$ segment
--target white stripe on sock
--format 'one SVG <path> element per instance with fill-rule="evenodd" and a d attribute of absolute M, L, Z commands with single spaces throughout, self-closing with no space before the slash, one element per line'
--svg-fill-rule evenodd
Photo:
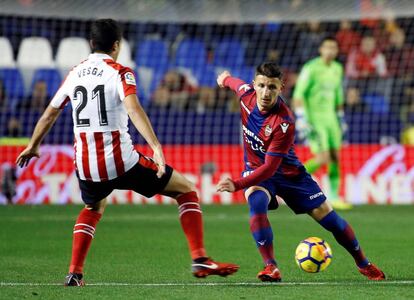
<path fill-rule="evenodd" d="M 187 212 L 193 211 L 196 212 L 200 212 L 198 213 L 202 214 L 202 211 L 198 209 L 187 209 L 183 211 L 179 214 L 179 218 L 180 217 Z"/>
<path fill-rule="evenodd" d="M 83 230 L 77 230 L 73 231 L 74 234 L 79 233 L 84 233 L 89 235 L 93 238 L 94 238 L 94 234 L 90 233 L 89 231 Z"/>
<path fill-rule="evenodd" d="M 179 211 L 181 209 L 186 205 L 197 205 L 195 206 L 200 207 L 200 204 L 196 202 L 188 202 L 184 203 L 178 206 Z"/>
<path fill-rule="evenodd" d="M 73 227 L 79 226 L 83 226 L 87 227 L 93 231 L 94 233 L 95 229 L 93 226 L 83 223 L 78 223 Z"/>

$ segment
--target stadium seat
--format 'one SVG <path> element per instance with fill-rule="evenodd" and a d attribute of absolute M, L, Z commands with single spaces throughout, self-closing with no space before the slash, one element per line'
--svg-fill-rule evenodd
<path fill-rule="evenodd" d="M 88 58 L 90 52 L 90 47 L 88 42 L 86 39 L 78 37 L 69 37 L 62 39 L 58 47 L 56 55 L 56 63 L 61 72 L 65 73 L 73 67 L 77 65 L 82 61 Z"/>
<path fill-rule="evenodd" d="M 223 40 L 219 42 L 216 46 L 214 50 L 213 63 L 215 66 L 219 66 L 229 68 L 237 68 L 243 66 L 244 64 L 245 49 L 243 45 L 239 41 L 230 39 L 228 40 Z"/>
<path fill-rule="evenodd" d="M 217 73 L 218 73 L 215 69 L 215 68 L 210 65 L 207 65 L 203 68 L 199 68 L 195 70 L 193 74 L 197 80 L 199 86 L 209 87 L 213 87 L 213 88 L 217 86 L 216 77 L 217 79 Z"/>
<path fill-rule="evenodd" d="M 2 68 L 0 71 L 0 81 L 2 81 L 3 86 L 7 101 L 7 107 L 12 110 L 16 108 L 19 102 L 23 99 L 24 95 L 24 85 L 23 80 L 21 74 L 19 70 L 15 68 Z"/>
<path fill-rule="evenodd" d="M 8 38 L 4 37 L 0 37 L 0 54 L 1 52 L 0 59 L 0 68 L 14 68 L 15 66 L 15 62 L 13 56 L 13 50 L 10 42 Z"/>
<path fill-rule="evenodd" d="M 136 73 L 137 85 L 137 93 L 139 98 L 142 105 L 146 106 L 149 100 L 151 95 L 151 90 L 150 92 L 151 85 L 153 78 L 153 69 L 145 67 L 138 67 L 135 72 Z"/>
<path fill-rule="evenodd" d="M 48 69 L 40 69 L 36 70 L 33 76 L 33 77 L 30 90 L 30 94 L 32 94 L 35 84 L 40 81 L 44 81 L 46 82 L 47 90 L 47 95 L 49 99 L 54 96 L 54 95 L 58 89 L 61 83 L 61 78 L 60 73 L 55 69 L 52 68 Z"/>
<path fill-rule="evenodd" d="M 129 42 L 125 39 L 122 39 L 120 52 L 118 57 L 117 62 L 118 62 L 124 66 L 134 69 L 135 65 L 134 61 L 131 58 L 131 50 Z"/>
<path fill-rule="evenodd" d="M 371 111 L 374 113 L 380 113 L 384 114 L 388 113 L 390 109 L 389 106 L 389 101 L 382 95 L 381 95 L 374 93 L 370 93 L 362 96 L 362 98 L 363 102 L 369 106 Z"/>
<path fill-rule="evenodd" d="M 194 39 L 184 39 L 178 46 L 175 55 L 175 66 L 188 68 L 196 73 L 196 70 L 204 67 L 207 63 L 207 51 L 204 42 Z"/>
<path fill-rule="evenodd" d="M 29 37 L 23 39 L 20 45 L 17 58 L 17 63 L 20 68 L 24 69 L 29 68 L 29 69 L 40 68 L 47 68 L 54 67 L 54 63 L 53 59 L 52 48 L 49 42 L 46 38 L 40 37 Z"/>
<path fill-rule="evenodd" d="M 255 71 L 253 67 L 240 66 L 242 67 L 231 68 L 231 72 L 233 76 L 237 77 L 249 83 L 253 81 L 254 77 Z"/>
<path fill-rule="evenodd" d="M 146 67 L 160 70 L 165 71 L 168 67 L 168 60 L 169 62 L 168 54 L 168 50 L 167 46 L 164 41 L 157 39 L 147 39 L 137 43 L 135 54 L 135 62 L 138 67 Z"/>

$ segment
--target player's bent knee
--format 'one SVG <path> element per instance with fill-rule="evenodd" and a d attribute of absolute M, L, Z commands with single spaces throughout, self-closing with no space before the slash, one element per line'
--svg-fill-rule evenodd
<path fill-rule="evenodd" d="M 252 191 L 246 199 L 247 199 L 249 206 L 251 215 L 259 214 L 263 214 L 267 213 L 268 207 L 269 202 L 271 198 L 270 197 L 267 190 L 261 187 L 260 187 L 256 189 L 252 189 Z"/>
<path fill-rule="evenodd" d="M 164 195 L 176 198 L 183 194 L 195 191 L 195 185 L 191 182 L 188 179 L 178 172 L 174 170 L 170 180 L 162 193 Z"/>
<path fill-rule="evenodd" d="M 104 199 L 98 202 L 93 204 L 89 204 L 85 205 L 86 209 L 97 212 L 101 214 L 103 214 L 104 211 L 107 205 L 107 200 L 105 197 Z"/>
<path fill-rule="evenodd" d="M 271 198 L 271 196 L 269 192 L 266 188 L 259 186 L 251 186 L 253 187 L 249 187 L 245 192 L 245 196 L 246 200 L 248 200 L 250 195 L 254 192 L 257 191 L 261 191 L 265 193 L 268 198 L 269 202 Z"/>
<path fill-rule="evenodd" d="M 330 213 L 333 209 L 331 205 L 328 201 L 324 201 L 320 206 L 316 208 L 309 212 L 309 215 L 314 219 L 317 221 L 319 221 L 323 219 L 326 215 Z"/>

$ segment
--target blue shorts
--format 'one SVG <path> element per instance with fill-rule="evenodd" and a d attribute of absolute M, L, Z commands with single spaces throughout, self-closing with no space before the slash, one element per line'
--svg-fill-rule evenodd
<path fill-rule="evenodd" d="M 289 207 L 297 214 L 307 213 L 314 209 L 319 207 L 326 199 L 326 197 L 317 183 L 312 178 L 310 174 L 305 171 L 304 172 L 294 177 L 286 177 L 280 174 L 275 174 L 270 178 L 256 185 L 265 188 L 270 194 L 272 199 L 269 204 L 269 209 L 277 209 L 277 204 L 276 195 L 282 198 Z M 246 173 L 252 171 L 246 171 L 242 174 L 246 175 Z"/>

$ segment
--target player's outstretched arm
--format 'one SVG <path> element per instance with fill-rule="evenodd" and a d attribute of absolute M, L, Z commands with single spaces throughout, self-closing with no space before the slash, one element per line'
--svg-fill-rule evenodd
<path fill-rule="evenodd" d="M 224 82 L 226 78 L 231 77 L 231 73 L 230 72 L 226 70 L 227 71 L 224 71 L 218 75 L 217 79 L 217 83 L 219 87 L 223 88 L 225 87 Z"/>
<path fill-rule="evenodd" d="M 231 73 L 228 71 L 224 71 L 218 75 L 217 79 L 217 83 L 219 87 L 223 88 L 227 87 L 234 91 L 237 95 L 240 98 L 244 93 L 252 88 L 251 86 L 244 81 L 238 78 L 234 77 L 232 77 Z"/>
<path fill-rule="evenodd" d="M 157 175 L 160 178 L 165 172 L 165 160 L 161 145 L 156 136 L 152 126 L 148 117 L 141 105 L 138 98 L 135 94 L 131 94 L 126 97 L 123 102 L 129 116 L 132 122 L 136 128 L 150 146 L 154 153 L 153 158 L 155 162 L 158 166 L 158 170 Z"/>
<path fill-rule="evenodd" d="M 38 121 L 36 125 L 30 141 L 28 146 L 20 153 L 16 160 L 16 164 L 22 167 L 27 166 L 32 157 L 39 157 L 39 147 L 44 137 L 53 125 L 58 117 L 62 109 L 51 107 L 53 106 L 49 105 L 44 112 Z"/>

